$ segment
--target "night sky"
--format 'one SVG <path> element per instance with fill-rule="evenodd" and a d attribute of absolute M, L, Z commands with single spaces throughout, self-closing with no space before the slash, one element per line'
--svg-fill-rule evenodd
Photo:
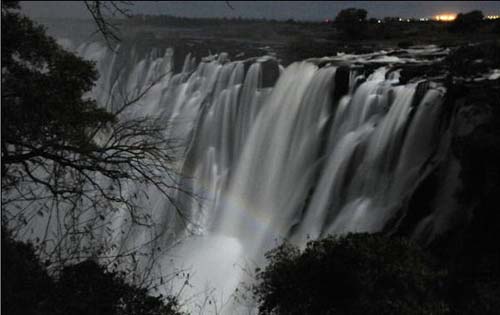
<path fill-rule="evenodd" d="M 500 1 L 407 1 L 396 2 L 388 1 L 300 1 L 296 2 L 290 1 L 270 1 L 266 2 L 240 1 L 229 1 L 234 10 L 229 7 L 224 1 L 145 1 L 143 2 L 135 2 L 130 8 L 133 13 L 152 14 L 164 14 L 191 17 L 239 17 L 277 19 L 320 20 L 334 17 L 341 9 L 349 7 L 363 8 L 367 10 L 369 17 L 399 16 L 404 17 L 429 17 L 441 13 L 452 13 L 467 12 L 473 10 L 481 10 L 486 15 L 500 14 Z M 60 17 L 85 18 L 89 17 L 82 3 L 67 1 L 42 1 L 38 2 L 22 1 L 21 5 L 25 13 L 33 17 Z"/>

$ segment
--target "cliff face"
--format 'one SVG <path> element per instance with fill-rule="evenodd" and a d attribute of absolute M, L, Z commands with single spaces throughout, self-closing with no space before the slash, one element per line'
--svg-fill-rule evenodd
<path fill-rule="evenodd" d="M 495 217 L 499 214 L 492 209 L 499 207 L 494 202 L 493 197 L 499 192 L 500 174 L 499 162 L 500 158 L 500 90 L 499 80 L 492 81 L 476 82 L 456 85 L 449 90 L 448 97 L 453 106 L 453 121 L 450 130 L 450 147 L 446 157 L 439 166 L 435 168 L 419 186 L 408 202 L 407 216 L 396 233 L 410 235 L 414 230 L 419 219 L 431 214 L 436 206 L 454 208 L 445 210 L 453 214 L 447 228 L 452 230 L 463 229 L 473 223 L 476 224 L 476 218 L 479 214 Z M 438 204 L 442 194 L 453 190 L 451 196 L 454 200 L 452 204 Z M 485 220 L 487 226 L 500 227 L 500 221 L 496 220 Z M 425 232 L 421 236 L 427 243 L 433 241 L 425 238 Z M 478 229 L 486 233 L 488 229 Z M 491 207 L 491 211 L 484 212 Z"/>
<path fill-rule="evenodd" d="M 497 72 L 500 67 L 500 44 L 495 41 L 453 49 L 441 62 L 430 64 L 404 65 L 401 70 L 400 83 L 428 78 L 442 83 L 447 89 L 444 112 L 442 114 L 443 140 L 440 146 L 446 156 L 429 173 L 422 182 L 417 184 L 414 192 L 402 206 L 399 216 L 386 226 L 386 231 L 392 234 L 410 236 L 429 246 L 454 250 L 448 244 L 461 244 L 464 230 L 476 230 L 478 240 L 485 238 L 491 229 L 496 230 L 500 225 L 493 197 L 499 192 L 500 174 L 499 164 L 500 158 L 500 77 Z M 485 223 L 488 227 L 475 226 Z"/>
<path fill-rule="evenodd" d="M 458 308 L 463 308 L 462 313 L 473 314 L 494 314 L 500 305 L 500 243 L 500 206 L 498 200 L 500 191 L 500 80 L 468 83 L 463 85 L 463 95 L 457 99 L 458 106 L 457 123 L 451 147 L 453 156 L 460 164 L 459 177 L 461 184 L 455 193 L 459 218 L 446 233 L 430 242 L 430 248 L 441 261 L 449 266 L 450 277 L 455 285 L 449 296 L 456 301 Z"/>
<path fill-rule="evenodd" d="M 453 306 L 451 310 L 453 314 L 496 314 L 500 305 L 500 222 L 500 204 L 498 200 L 500 193 L 500 80 L 493 69 L 500 69 L 499 55 L 500 50 L 498 44 L 466 47 L 453 52 L 436 71 L 446 73 L 444 83 L 447 88 L 446 101 L 449 111 L 446 115 L 450 118 L 449 139 L 447 155 L 426 177 L 403 206 L 402 213 L 404 217 L 397 218 L 386 227 L 386 231 L 394 235 L 412 237 L 428 248 L 435 256 L 441 266 L 448 270 L 447 297 Z"/>

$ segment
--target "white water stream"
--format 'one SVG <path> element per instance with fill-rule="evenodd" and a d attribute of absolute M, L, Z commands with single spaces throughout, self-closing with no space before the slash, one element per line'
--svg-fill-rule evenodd
<path fill-rule="evenodd" d="M 242 61 L 229 61 L 225 55 L 209 59 L 198 64 L 188 55 L 181 73 L 172 74 L 173 50 L 153 51 L 141 57 L 135 50 L 118 49 L 117 55 L 98 43 L 81 45 L 76 51 L 85 58 L 96 61 L 101 76 L 93 92 L 99 102 L 111 108 L 140 94 L 152 82 L 157 82 L 136 104 L 123 114 L 128 116 L 155 115 L 165 120 L 165 136 L 182 139 L 185 147 L 179 154 L 182 162 L 176 167 L 183 176 L 183 185 L 194 192 L 198 199 L 177 197 L 189 221 L 183 223 L 165 197 L 154 191 L 145 203 L 165 235 L 164 239 L 170 249 L 163 252 L 159 261 L 165 274 L 186 268 L 189 285 L 185 286 L 186 274 L 165 287 L 165 292 L 182 290 L 181 298 L 187 299 L 186 308 L 194 313 L 217 313 L 234 314 L 245 309 L 232 298 L 241 281 L 249 281 L 246 269 L 264 265 L 263 254 L 286 238 L 303 247 L 309 239 L 315 239 L 333 233 L 380 231 L 395 214 L 436 155 L 442 130 L 440 123 L 444 91 L 440 88 L 430 87 L 423 97 L 416 98 L 418 82 L 400 85 L 397 72 L 388 73 L 391 67 L 381 65 L 358 86 L 356 72 L 352 71 L 350 77 L 350 92 L 339 98 L 334 98 L 338 59 L 350 64 L 355 55 L 338 56 L 331 64 L 320 68 L 314 61 L 297 62 L 283 69 L 271 57 Z M 118 214 L 114 222 L 115 242 L 133 246 L 147 241 L 150 232 L 138 230 L 124 237 L 118 232 L 125 223 L 125 216 Z M 281 74 L 273 87 L 262 87 L 262 79 L 271 70 Z M 390 62 L 398 62 L 397 57 L 391 57 Z M 388 61 L 379 56 L 377 62 Z"/>

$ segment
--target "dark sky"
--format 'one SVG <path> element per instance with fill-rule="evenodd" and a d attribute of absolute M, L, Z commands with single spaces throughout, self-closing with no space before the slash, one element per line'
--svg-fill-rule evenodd
<path fill-rule="evenodd" d="M 130 7 L 133 13 L 154 14 L 165 14 L 192 17 L 240 17 L 287 19 L 291 18 L 305 20 L 319 20 L 327 18 L 332 18 L 343 8 L 352 7 L 365 8 L 368 12 L 370 17 L 398 16 L 403 17 L 429 17 L 441 13 L 456 13 L 474 10 L 482 10 L 485 15 L 500 14 L 500 1 L 369 1 L 279 1 L 229 1 L 234 11 L 223 1 L 135 1 L 134 5 Z M 61 1 L 22 1 L 21 5 L 27 14 L 34 17 L 58 17 L 89 18 L 81 2 Z"/>

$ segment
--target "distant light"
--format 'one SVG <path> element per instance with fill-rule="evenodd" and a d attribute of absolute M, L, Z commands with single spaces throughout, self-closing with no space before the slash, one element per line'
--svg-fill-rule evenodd
<path fill-rule="evenodd" d="M 410 19 L 406 19 L 406 22 L 410 22 Z"/>
<path fill-rule="evenodd" d="M 491 20 L 495 20 L 500 18 L 500 15 L 489 15 L 484 18 Z"/>
<path fill-rule="evenodd" d="M 442 14 L 434 16 L 434 19 L 437 21 L 446 22 L 450 22 L 455 20 L 457 16 L 456 14 Z"/>
<path fill-rule="evenodd" d="M 382 21 L 381 20 L 377 20 L 377 23 L 381 23 Z"/>
<path fill-rule="evenodd" d="M 402 18 L 397 19 L 400 21 L 402 21 Z"/>

